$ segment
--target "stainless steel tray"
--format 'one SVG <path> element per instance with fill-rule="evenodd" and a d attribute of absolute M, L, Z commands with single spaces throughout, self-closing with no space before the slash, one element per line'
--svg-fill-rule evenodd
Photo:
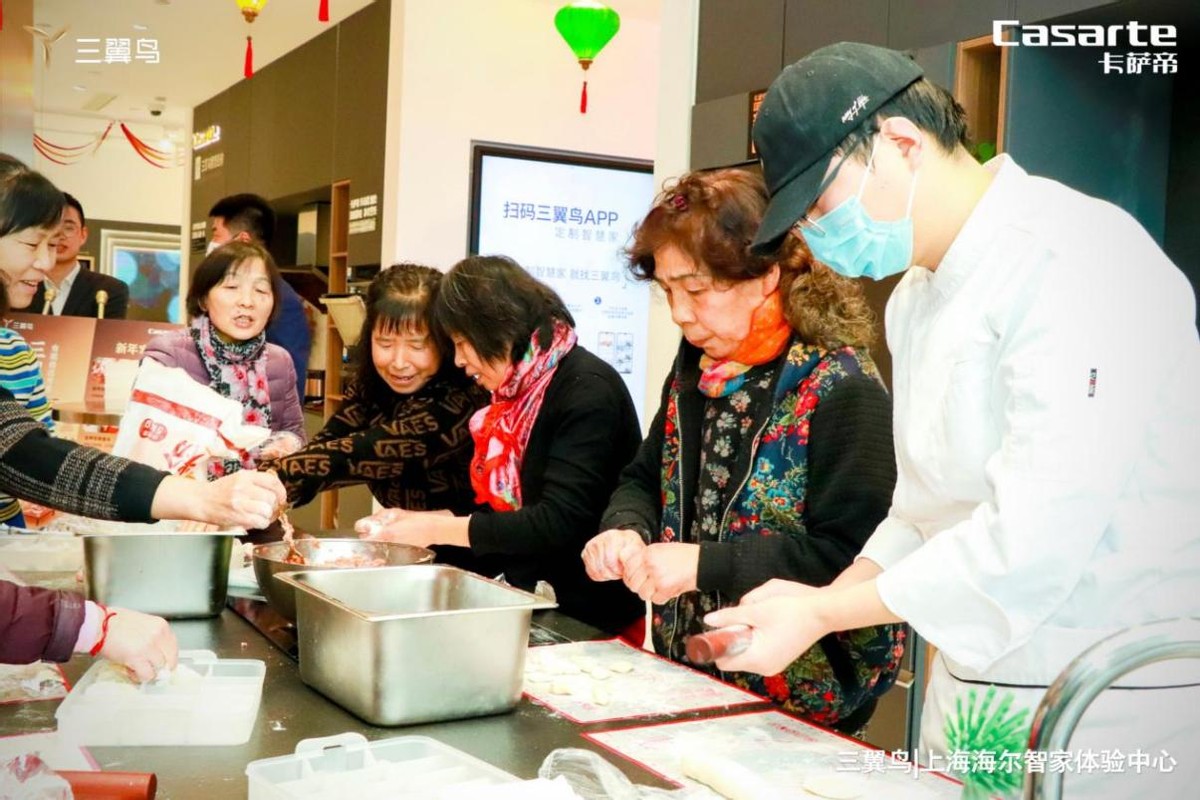
<path fill-rule="evenodd" d="M 521 696 L 524 665 L 532 611 L 555 607 L 553 602 L 462 570 L 437 564 L 337 571 L 281 573 L 274 578 L 295 587 L 301 676 L 304 682 L 372 724 L 393 726 L 498 713 L 511 709 Z"/>
<path fill-rule="evenodd" d="M 171 532 L 167 533 L 128 533 L 87 535 L 83 536 L 85 583 L 88 598 L 107 605 L 118 606 L 170 618 L 209 617 L 219 614 L 225 603 L 228 586 L 229 568 L 234 532 L 216 533 Z"/>

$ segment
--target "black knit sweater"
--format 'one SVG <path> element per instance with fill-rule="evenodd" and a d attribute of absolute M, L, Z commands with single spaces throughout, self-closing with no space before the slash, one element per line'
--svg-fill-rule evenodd
<path fill-rule="evenodd" d="M 599 520 L 623 468 L 634 455 L 640 442 L 640 429 L 629 392 L 617 371 L 578 344 L 561 360 L 550 383 L 524 453 L 520 470 L 522 509 L 498 513 L 486 508 L 473 514 L 469 524 L 470 553 L 463 548 L 438 548 L 440 561 L 449 561 L 486 574 L 504 574 L 509 583 L 530 590 L 540 579 L 551 583 L 556 592 L 561 612 L 611 632 L 619 632 L 644 613 L 644 604 L 619 582 L 593 582 L 586 576 L 581 556 L 584 545 L 600 531 Z"/>
<path fill-rule="evenodd" d="M 31 417 L 25 408 L 6 390 L 0 388 L 0 492 L 56 509 L 92 518 L 138 522 L 151 521 L 151 506 L 159 485 L 168 473 L 76 443 L 50 436 L 46 428 Z"/>
<path fill-rule="evenodd" d="M 855 376 L 838 381 L 813 411 L 809 432 L 804 535 L 746 536 L 733 541 L 701 541 L 697 581 L 699 591 L 716 591 L 735 601 L 751 589 L 773 578 L 784 578 L 816 586 L 826 585 L 851 563 L 888 510 L 896 478 L 890 399 L 882 386 L 871 377 Z M 623 472 L 621 482 L 604 515 L 601 528 L 627 528 L 639 531 L 648 542 L 658 541 L 661 513 L 661 478 L 666 402 L 672 379 L 671 375 L 664 386 L 663 403 L 636 458 Z M 699 467 L 699 439 L 704 399 L 694 388 L 680 395 L 680 416 L 696 422 L 681 429 L 685 462 L 680 465 L 685 514 L 684 531 L 691 530 L 692 499 Z M 698 352 L 684 342 L 677 365 L 682 386 L 696 386 Z M 732 477 L 735 483 L 743 479 L 741 474 Z"/>

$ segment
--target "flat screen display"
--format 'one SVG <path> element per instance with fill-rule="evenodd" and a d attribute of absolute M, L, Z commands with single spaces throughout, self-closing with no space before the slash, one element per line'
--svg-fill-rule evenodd
<path fill-rule="evenodd" d="M 650 286 L 630 278 L 623 253 L 634 227 L 647 212 L 655 196 L 651 163 L 577 154 L 475 144 L 473 157 L 471 225 L 469 247 L 471 254 L 507 255 L 558 292 L 575 318 L 580 344 L 616 368 L 626 383 L 642 421 L 646 382 L 646 358 Z"/>

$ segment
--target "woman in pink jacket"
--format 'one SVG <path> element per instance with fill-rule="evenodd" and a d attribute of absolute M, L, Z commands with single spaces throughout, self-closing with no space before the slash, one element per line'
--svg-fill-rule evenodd
<path fill-rule="evenodd" d="M 240 459 L 214 459 L 209 462 L 209 479 L 256 466 L 261 461 L 282 457 L 299 449 L 306 440 L 293 360 L 282 347 L 266 342 L 266 328 L 278 312 L 277 296 L 282 279 L 270 254 L 259 245 L 234 240 L 204 258 L 194 273 L 187 297 L 187 311 L 192 321 L 188 329 L 161 334 L 148 343 L 143 356 L 166 366 L 183 368 L 193 380 L 243 404 L 243 422 L 271 429 L 273 435 L 261 446 Z"/>

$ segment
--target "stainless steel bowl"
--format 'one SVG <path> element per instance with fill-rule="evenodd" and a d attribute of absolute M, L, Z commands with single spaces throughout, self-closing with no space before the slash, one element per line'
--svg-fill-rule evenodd
<path fill-rule="evenodd" d="M 398 543 L 367 541 L 351 538 L 307 538 L 294 540 L 295 549 L 306 559 L 306 564 L 287 563 L 288 546 L 284 541 L 255 546 L 252 552 L 254 573 L 262 594 L 272 608 L 285 619 L 294 622 L 296 618 L 296 604 L 292 587 L 274 580 L 273 576 L 280 573 L 299 571 L 343 570 L 357 568 L 335 563 L 342 559 L 361 557 L 372 559 L 384 559 L 385 566 L 397 566 L 423 564 L 433 561 L 435 554 L 429 549 Z"/>
<path fill-rule="evenodd" d="M 224 607 L 227 593 L 233 532 L 215 533 L 170 532 L 166 533 L 129 533 L 84 535 L 83 540 L 86 590 L 88 598 L 106 605 L 118 606 L 170 618 L 209 617 L 217 615 Z"/>
<path fill-rule="evenodd" d="M 527 592 L 452 567 L 433 565 L 342 571 L 298 571 L 277 576 L 277 581 L 296 587 L 297 621 L 301 676 L 303 681 L 373 725 L 394 726 L 499 713 L 511 709 L 520 698 L 532 611 L 556 605 Z"/>

